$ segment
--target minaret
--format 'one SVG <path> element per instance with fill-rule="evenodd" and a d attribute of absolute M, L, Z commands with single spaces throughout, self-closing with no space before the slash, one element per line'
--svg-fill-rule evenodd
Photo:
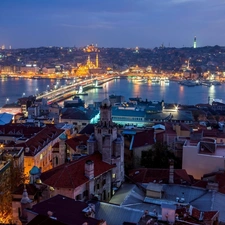
<path fill-rule="evenodd" d="M 194 40 L 193 48 L 197 48 L 196 36 L 195 35 Z"/>
<path fill-rule="evenodd" d="M 90 55 L 88 55 L 87 64 L 88 68 L 90 65 L 90 61 L 91 63 L 90 59 Z"/>
<path fill-rule="evenodd" d="M 21 205 L 21 209 L 20 222 L 21 220 L 22 224 L 26 224 L 27 222 L 28 217 L 27 214 L 26 208 L 31 208 L 31 204 L 32 200 L 29 199 L 28 194 L 26 188 L 26 186 L 24 186 L 24 190 L 23 192 L 21 202 L 20 200 Z"/>
<path fill-rule="evenodd" d="M 99 62 L 98 53 L 96 53 L 96 68 L 100 67 L 99 66 Z"/>

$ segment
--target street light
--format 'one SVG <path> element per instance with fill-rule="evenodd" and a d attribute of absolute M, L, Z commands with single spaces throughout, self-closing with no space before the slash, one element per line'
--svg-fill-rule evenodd
<path fill-rule="evenodd" d="M 8 104 L 9 100 L 9 98 L 6 98 L 6 104 Z"/>
<path fill-rule="evenodd" d="M 36 94 L 37 96 L 38 89 L 37 87 L 36 90 Z"/>
<path fill-rule="evenodd" d="M 25 93 L 23 93 L 22 97 L 26 96 L 25 95 Z"/>

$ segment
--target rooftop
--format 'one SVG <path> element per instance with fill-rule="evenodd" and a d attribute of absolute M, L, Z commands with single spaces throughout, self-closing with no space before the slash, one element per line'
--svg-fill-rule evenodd
<path fill-rule="evenodd" d="M 95 153 L 91 155 L 89 155 L 78 160 L 67 163 L 64 164 L 47 171 L 41 174 L 41 179 L 43 183 L 53 187 L 56 188 L 75 188 L 89 181 L 89 180 L 85 175 L 85 164 L 87 160 L 90 160 L 94 162 L 94 177 L 97 177 L 102 174 L 105 173 L 115 167 L 113 166 L 115 165 L 110 165 L 102 161 L 102 155 L 98 152 Z"/>
<path fill-rule="evenodd" d="M 50 211 L 52 214 L 52 218 L 56 218 L 59 222 L 69 225 L 80 224 L 80 225 L 86 222 L 90 225 L 98 225 L 100 221 L 100 220 L 85 216 L 85 212 L 81 212 L 88 207 L 88 204 L 84 202 L 78 201 L 74 201 L 76 200 L 61 195 L 57 195 L 53 197 L 32 206 L 32 208 L 28 210 L 36 215 L 39 215 L 48 216 Z"/>

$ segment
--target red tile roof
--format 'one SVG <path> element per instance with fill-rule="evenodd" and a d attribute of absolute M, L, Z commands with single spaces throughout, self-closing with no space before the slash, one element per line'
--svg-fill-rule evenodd
<path fill-rule="evenodd" d="M 211 221 L 216 214 L 218 214 L 218 211 L 206 211 L 208 212 L 204 212 L 203 220 L 206 221 Z"/>
<path fill-rule="evenodd" d="M 77 146 L 83 144 L 81 145 L 85 145 L 87 144 L 87 140 L 90 138 L 86 135 L 80 135 L 78 136 L 77 136 L 73 138 L 66 140 L 66 144 L 70 147 L 75 151 L 76 151 L 76 148 Z"/>
<path fill-rule="evenodd" d="M 34 134 L 39 132 L 45 128 L 35 127 L 30 127 L 19 124 L 20 125 L 8 124 L 6 125 L 0 125 L 0 136 L 4 135 L 5 136 L 12 136 L 19 137 L 23 136 L 25 138 L 29 138 L 33 136 Z"/>
<path fill-rule="evenodd" d="M 81 159 L 77 161 L 73 161 L 69 163 L 64 164 L 54 168 L 41 174 L 41 179 L 43 183 L 53 187 L 56 188 L 73 188 L 73 189 L 85 183 L 89 180 L 85 175 L 85 163 L 88 159 L 94 162 L 94 176 L 96 177 L 104 173 L 105 173 L 115 167 L 114 165 L 110 165 L 102 161 L 102 155 L 98 152 L 97 152 L 92 155 L 90 155 Z"/>
<path fill-rule="evenodd" d="M 154 136 L 154 129 L 150 129 L 148 130 L 144 130 L 146 131 L 136 133 L 134 137 L 133 146 L 131 147 L 135 148 L 147 145 L 153 145 L 155 143 Z"/>
<path fill-rule="evenodd" d="M 192 186 L 202 188 L 206 188 L 208 182 L 207 181 L 199 180 L 200 181 L 196 181 Z"/>
<path fill-rule="evenodd" d="M 169 181 L 169 169 L 161 169 L 143 168 L 139 168 L 141 169 L 136 169 L 129 171 L 129 175 L 130 179 L 136 183 L 146 183 L 153 182 L 155 181 L 157 183 L 161 182 L 162 183 L 168 183 Z M 189 185 L 191 182 L 191 180 L 186 171 L 187 170 L 179 169 L 175 169 L 174 172 L 174 183 L 177 184 L 182 184 L 186 181 Z"/>
<path fill-rule="evenodd" d="M 29 152 L 25 151 L 25 156 L 33 156 L 37 154 L 39 152 L 47 145 L 58 137 L 64 132 L 64 130 L 55 128 L 56 127 L 51 126 L 49 127 L 47 126 L 41 130 L 36 134 L 33 135 L 28 141 L 16 144 L 15 143 L 16 148 L 17 146 L 20 147 L 29 148 Z"/>

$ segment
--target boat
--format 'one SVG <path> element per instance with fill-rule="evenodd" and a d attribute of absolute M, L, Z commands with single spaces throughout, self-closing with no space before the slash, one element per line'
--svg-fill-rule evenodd
<path fill-rule="evenodd" d="M 87 92 L 84 92 L 80 93 L 76 93 L 77 96 L 87 96 L 89 94 Z"/>
<path fill-rule="evenodd" d="M 137 82 L 142 83 L 146 83 L 147 82 L 147 78 L 146 78 L 139 77 L 134 80 Z"/>
<path fill-rule="evenodd" d="M 99 86 L 93 86 L 93 88 L 100 89 L 104 88 L 103 87 L 102 85 L 97 85 Z"/>
<path fill-rule="evenodd" d="M 208 81 L 205 81 L 201 83 L 203 86 L 208 86 L 208 87 L 212 86 L 212 83 Z"/>
<path fill-rule="evenodd" d="M 212 80 L 212 85 L 221 85 L 221 82 L 219 81 L 214 80 L 213 82 Z"/>
<path fill-rule="evenodd" d="M 169 78 L 166 77 L 164 80 L 165 83 L 169 83 L 169 81 L 170 83 Z"/>
<path fill-rule="evenodd" d="M 185 81 L 180 81 L 179 84 L 190 87 L 192 87 L 196 86 L 196 82 L 189 80 L 183 80 Z"/>

